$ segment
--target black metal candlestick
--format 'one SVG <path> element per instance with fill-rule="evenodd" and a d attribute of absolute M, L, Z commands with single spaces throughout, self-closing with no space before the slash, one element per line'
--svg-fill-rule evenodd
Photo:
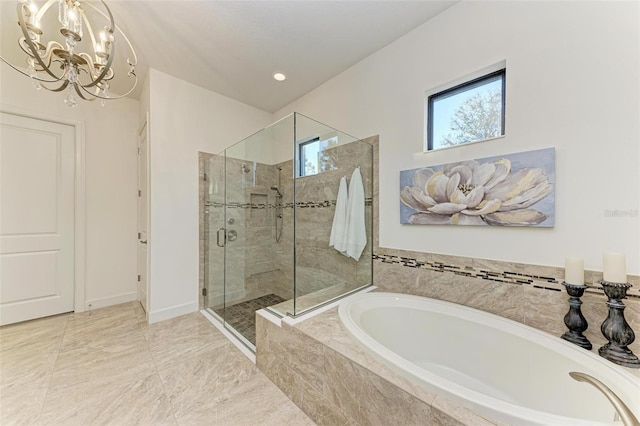
<path fill-rule="evenodd" d="M 625 307 L 621 300 L 625 298 L 627 291 L 632 285 L 628 283 L 615 283 L 602 280 L 600 282 L 608 298 L 607 305 L 610 309 L 607 317 L 601 325 L 601 331 L 604 336 L 610 342 L 599 348 L 599 355 L 615 363 L 626 367 L 635 368 L 640 368 L 640 360 L 628 347 L 635 339 L 635 334 L 623 316 Z"/>
<path fill-rule="evenodd" d="M 562 284 L 566 289 L 570 297 L 568 302 L 570 306 L 569 310 L 564 317 L 564 322 L 569 330 L 562 335 L 561 338 L 588 350 L 592 350 L 592 344 L 582 333 L 588 328 L 588 324 L 579 307 L 583 304 L 580 299 L 587 287 L 586 285 L 576 285 L 563 282 Z"/>

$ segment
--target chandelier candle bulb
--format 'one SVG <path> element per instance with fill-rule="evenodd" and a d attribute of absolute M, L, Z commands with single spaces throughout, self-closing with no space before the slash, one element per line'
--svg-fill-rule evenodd
<path fill-rule="evenodd" d="M 34 26 L 38 27 L 36 18 L 38 10 L 37 6 L 33 3 L 32 2 L 29 6 L 30 15 L 29 19 L 29 23 L 33 25 Z"/>
<path fill-rule="evenodd" d="M 67 13 L 67 25 L 68 29 L 72 29 L 75 25 L 76 15 L 76 13 L 74 9 L 69 9 Z"/>
<path fill-rule="evenodd" d="M 106 52 L 106 45 L 107 37 L 105 32 L 103 31 L 101 31 L 99 36 L 100 40 L 99 44 L 101 52 Z"/>
<path fill-rule="evenodd" d="M 625 254 L 620 253 L 605 253 L 603 257 L 603 280 L 608 282 L 617 283 L 627 283 L 626 264 Z"/>
<path fill-rule="evenodd" d="M 584 285 L 584 262 L 582 258 L 566 257 L 565 260 L 565 282 L 570 284 L 579 285 Z"/>

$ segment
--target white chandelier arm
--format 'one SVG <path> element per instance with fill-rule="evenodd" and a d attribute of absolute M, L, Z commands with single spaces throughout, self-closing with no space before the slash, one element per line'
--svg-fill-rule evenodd
<path fill-rule="evenodd" d="M 115 56 L 115 42 L 111 40 L 111 53 L 107 59 L 107 63 L 102 70 L 101 74 L 94 80 L 89 84 L 85 87 L 91 87 L 97 84 L 104 78 L 108 71 L 111 67 L 113 60 Z M 108 16 L 94 6 L 90 3 L 85 3 L 101 14 L 110 21 L 109 33 L 112 34 L 113 30 L 115 26 L 114 20 L 110 10 L 104 1 L 100 0 L 104 7 L 108 11 Z M 95 50 L 95 43 L 94 45 L 93 45 Z"/>
<path fill-rule="evenodd" d="M 4 58 L 0 56 L 0 59 L 9 66 L 20 73 L 34 80 L 36 80 L 42 83 L 56 83 L 63 80 L 62 78 L 54 80 L 46 80 L 36 76 L 32 76 L 25 72 L 21 69 L 12 64 Z M 41 86 L 47 90 L 52 91 L 60 91 L 57 89 L 51 89 L 43 85 Z M 63 81 L 62 91 L 68 84 L 68 80 Z"/>
<path fill-rule="evenodd" d="M 0 55 L 0 59 L 5 63 L 15 70 L 28 77 L 31 77 L 30 75 L 21 69 L 11 63 L 6 59 Z M 47 81 L 36 77 L 33 77 L 40 81 L 49 82 L 55 82 L 60 80 Z"/>
<path fill-rule="evenodd" d="M 52 61 L 52 57 L 55 55 L 54 50 L 55 49 L 64 51 L 66 49 L 61 44 L 55 41 L 50 41 L 44 49 L 40 49 L 45 53 L 41 55 L 37 55 L 43 60 L 40 64 L 45 63 L 47 69 L 50 69 Z M 31 54 L 27 43 L 27 48 L 25 48 L 24 44 L 26 41 L 24 37 L 19 40 L 19 45 L 26 54 L 31 58 L 36 59 L 36 55 Z M 56 79 L 59 80 L 66 77 L 64 72 L 61 76 L 57 76 L 53 74 Z M 37 71 L 44 71 L 46 67 L 42 67 Z"/>
<path fill-rule="evenodd" d="M 97 98 L 94 95 L 87 91 L 85 87 L 74 82 L 73 87 L 80 98 L 87 101 L 93 101 Z M 87 97 L 82 93 L 83 91 L 89 93 L 93 97 Z M 81 92 L 80 88 L 81 89 L 83 90 Z"/>
<path fill-rule="evenodd" d="M 47 90 L 55 92 L 61 92 L 66 89 L 66 87 L 71 83 L 67 80 L 64 80 L 61 85 L 57 88 L 53 89 L 47 87 L 43 85 L 41 86 Z"/>
<path fill-rule="evenodd" d="M 8 60 L 1 56 L 0 55 L 0 59 L 12 68 L 17 71 L 24 75 L 40 82 L 50 83 L 54 83 L 60 81 L 65 78 L 65 72 L 60 76 L 53 75 L 54 79 L 50 80 L 40 77 L 36 75 L 31 75 L 18 67 L 9 62 Z M 54 41 L 49 42 L 44 56 L 46 59 L 48 69 L 51 64 L 51 52 L 54 47 L 62 49 L 62 46 L 58 43 Z M 19 45 L 24 52 L 28 54 L 29 57 L 35 58 L 22 44 L 23 38 L 20 39 Z M 43 71 L 46 69 L 42 67 L 36 71 Z M 51 73 L 48 74 L 52 75 Z"/>
<path fill-rule="evenodd" d="M 82 19 L 85 24 L 87 28 L 87 31 L 90 37 L 91 41 L 91 45 L 93 46 L 94 52 L 97 56 L 97 46 L 98 46 L 93 29 L 90 22 L 86 16 L 83 9 L 82 14 Z M 94 62 L 93 61 L 93 60 L 89 62 L 90 63 Z"/>
<path fill-rule="evenodd" d="M 89 54 L 82 52 L 77 55 L 82 58 L 87 64 L 82 65 L 78 65 L 78 69 L 86 72 L 89 77 L 92 83 L 96 74 L 93 59 Z M 85 86 L 81 82 L 80 85 Z"/>
<path fill-rule="evenodd" d="M 42 18 L 47 11 L 51 6 L 53 3 L 57 3 L 59 1 L 57 0 L 49 0 L 41 7 L 36 15 L 36 22 L 40 22 Z"/>
<path fill-rule="evenodd" d="M 109 13 L 108 17 L 104 12 L 97 8 L 91 3 L 87 3 L 86 5 L 92 8 L 100 14 L 107 19 L 110 19 L 112 32 L 114 27 L 118 31 L 119 35 L 125 40 L 133 56 L 133 63 L 129 57 L 126 62 L 131 66 L 137 66 L 137 56 L 131 42 L 121 28 L 116 24 L 114 22 L 111 12 L 106 5 L 103 0 L 100 1 L 105 7 Z"/>
<path fill-rule="evenodd" d="M 109 100 L 120 99 L 126 97 L 133 92 L 137 84 L 137 79 L 136 79 L 133 86 L 126 93 L 119 95 L 114 95 L 110 94 L 109 96 L 105 96 L 98 94 L 93 93 L 89 91 L 86 87 L 82 86 L 80 86 L 81 90 L 82 90 L 98 99 Z"/>
<path fill-rule="evenodd" d="M 59 80 L 59 77 L 55 75 L 43 61 L 41 57 L 37 53 L 39 49 L 35 45 L 31 39 L 25 23 L 23 13 L 23 9 L 28 7 L 24 4 L 18 4 L 17 8 L 17 12 L 20 26 L 23 33 L 24 39 L 28 46 L 31 51 L 30 56 L 35 59 L 43 69 L 46 72 L 54 78 Z"/>
<path fill-rule="evenodd" d="M 46 90 L 53 92 L 61 92 L 70 84 L 68 80 L 63 80 L 65 81 L 62 81 L 60 86 L 56 88 L 52 88 L 48 87 L 44 84 L 40 84 L 40 88 L 44 88 Z M 40 80 L 42 82 L 47 83 L 51 83 L 51 82 Z"/>

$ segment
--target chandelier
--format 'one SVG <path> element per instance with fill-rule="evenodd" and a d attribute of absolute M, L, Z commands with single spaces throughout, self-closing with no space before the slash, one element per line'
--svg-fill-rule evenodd
<path fill-rule="evenodd" d="M 17 43 L 26 55 L 26 69 L 15 66 L 2 56 L 0 58 L 14 69 L 31 78 L 34 87 L 60 93 L 68 88 L 69 93 L 64 102 L 71 107 L 77 106 L 76 94 L 79 99 L 90 101 L 100 99 L 103 106 L 105 100 L 118 99 L 126 96 L 133 91 L 137 83 L 135 69 L 137 58 L 132 45 L 120 28 L 115 25 L 112 13 L 105 3 L 100 0 L 104 10 L 87 1 L 73 0 L 47 0 L 40 8 L 31 0 L 18 0 L 17 9 L 18 21 L 22 34 Z M 119 95 L 111 92 L 111 85 L 115 76 L 113 67 L 116 54 L 116 32 L 126 43 L 121 46 L 129 49 L 131 56 L 126 60 L 127 76 L 129 80 L 127 93 Z M 98 33 L 94 33 L 95 19 L 104 20 L 104 25 Z M 59 26 L 59 32 L 48 28 L 46 35 L 44 26 Z M 55 40 L 45 40 L 45 36 L 51 38 L 58 36 L 62 43 Z M 57 5 L 57 21 L 52 13 L 46 14 L 51 10 L 55 10 Z M 90 12 L 93 23 L 89 20 L 86 12 Z"/>

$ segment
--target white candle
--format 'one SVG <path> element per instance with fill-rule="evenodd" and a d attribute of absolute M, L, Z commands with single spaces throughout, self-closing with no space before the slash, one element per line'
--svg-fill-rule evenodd
<path fill-rule="evenodd" d="M 603 257 L 603 280 L 606 281 L 616 283 L 627 283 L 626 264 L 625 255 L 621 253 L 605 253 Z"/>
<path fill-rule="evenodd" d="M 565 260 L 565 282 L 569 284 L 578 285 L 584 285 L 584 263 L 583 259 L 570 257 L 566 257 Z"/>
<path fill-rule="evenodd" d="M 29 18 L 29 23 L 33 25 L 34 26 L 39 28 L 39 23 L 37 20 L 37 14 L 38 10 L 37 6 L 33 3 L 29 4 L 29 9 L 31 14 Z"/>

